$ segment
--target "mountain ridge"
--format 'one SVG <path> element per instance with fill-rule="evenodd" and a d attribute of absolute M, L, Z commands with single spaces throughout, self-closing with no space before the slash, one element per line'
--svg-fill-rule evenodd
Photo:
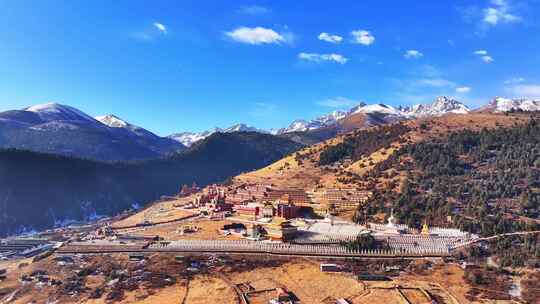
<path fill-rule="evenodd" d="M 221 182 L 231 176 L 262 167 L 300 148 L 301 145 L 286 139 L 254 132 L 237 132 L 235 133 L 216 133 L 182 152 L 160 159 L 119 162 L 104 162 L 60 155 L 18 150 L 0 150 L 0 171 L 7 174 L 0 174 L 0 236 L 21 233 L 25 228 L 38 230 L 52 227 L 58 222 L 87 220 L 89 216 L 100 215 L 104 216 L 113 215 L 130 208 L 134 204 L 142 205 L 160 198 L 163 195 L 174 195 L 178 193 L 182 185 L 196 183 L 203 186 L 212 183 Z"/>
<path fill-rule="evenodd" d="M 159 158 L 186 148 L 176 141 L 160 137 L 144 129 L 130 124 L 114 116 L 116 125 L 109 126 L 106 121 L 102 122 L 73 107 L 56 103 L 45 103 L 18 110 L 0 112 L 0 148 L 10 148 L 30 150 L 39 152 L 50 153 L 107 161 L 132 160 Z M 112 120 L 113 116 L 108 115 L 100 118 Z"/>

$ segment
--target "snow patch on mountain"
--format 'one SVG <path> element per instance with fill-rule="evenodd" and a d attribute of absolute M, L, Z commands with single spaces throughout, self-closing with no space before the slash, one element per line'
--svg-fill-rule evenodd
<path fill-rule="evenodd" d="M 95 117 L 95 119 L 106 125 L 110 127 L 121 128 L 125 128 L 129 126 L 130 124 L 116 116 L 112 114 L 108 114 L 110 115 L 99 116 Z"/>
<path fill-rule="evenodd" d="M 509 99 L 501 97 L 495 97 L 484 109 L 490 110 L 494 112 L 506 112 L 514 110 L 529 111 L 540 111 L 540 100 L 529 99 L 521 98 Z"/>
<path fill-rule="evenodd" d="M 469 108 L 461 102 L 449 97 L 443 96 L 439 96 L 433 103 L 429 104 L 420 104 L 409 107 L 402 108 L 400 109 L 403 114 L 410 117 L 419 117 L 440 116 L 451 113 L 456 114 L 465 114 L 470 112 Z"/>
<path fill-rule="evenodd" d="M 45 121 L 83 121 L 87 122 L 96 123 L 95 119 L 81 111 L 73 107 L 52 102 L 50 103 L 40 104 L 29 107 L 23 110 L 25 111 L 32 112 L 38 114 L 41 119 Z"/>
<path fill-rule="evenodd" d="M 334 125 L 340 120 L 348 116 L 350 111 L 334 111 L 330 113 L 322 116 L 321 116 L 309 121 L 300 119 L 292 122 L 288 127 L 277 130 L 276 134 L 282 134 L 296 132 L 303 132 L 317 129 L 328 126 Z"/>
<path fill-rule="evenodd" d="M 396 108 L 392 106 L 384 104 L 367 104 L 362 102 L 350 109 L 345 111 L 334 111 L 325 115 L 310 120 L 298 119 L 293 121 L 289 126 L 280 129 L 262 130 L 242 124 L 235 125 L 226 129 L 216 129 L 199 133 L 189 132 L 179 133 L 168 136 L 188 146 L 196 142 L 205 138 L 215 132 L 243 132 L 248 131 L 273 134 L 277 135 L 296 132 L 304 132 L 332 126 L 338 124 L 340 120 L 359 113 L 367 114 L 367 119 L 366 124 L 380 124 L 381 119 L 390 122 L 418 117 L 431 116 L 440 116 L 449 113 L 468 113 L 470 110 L 462 103 L 449 97 L 441 96 L 436 99 L 433 103 L 417 105 L 410 107 L 402 107 Z M 375 118 L 371 116 L 375 114 L 381 114 Z"/>
<path fill-rule="evenodd" d="M 172 134 L 168 136 L 169 138 L 179 142 L 183 144 L 184 146 L 189 147 L 195 143 L 196 142 L 202 140 L 216 132 L 220 132 L 222 130 L 218 128 L 214 128 L 214 129 L 202 132 L 184 132 Z"/>
<path fill-rule="evenodd" d="M 369 105 L 363 104 L 365 105 L 360 105 L 353 108 L 349 111 L 349 115 L 360 113 L 379 113 L 391 115 L 402 116 L 403 114 L 402 112 L 395 108 L 391 106 L 383 104 L 373 104 Z"/>
<path fill-rule="evenodd" d="M 184 132 L 172 134 L 168 136 L 169 138 L 177 141 L 188 147 L 192 145 L 196 142 L 201 140 L 217 132 L 225 133 L 244 132 L 256 132 L 260 133 L 273 134 L 272 131 L 268 131 L 263 129 L 259 129 L 242 123 L 239 123 L 224 129 L 218 128 L 217 127 L 203 132 Z"/>

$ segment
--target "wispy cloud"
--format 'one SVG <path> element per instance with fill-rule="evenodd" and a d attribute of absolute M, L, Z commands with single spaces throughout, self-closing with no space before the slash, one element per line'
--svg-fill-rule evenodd
<path fill-rule="evenodd" d="M 161 22 L 156 21 L 151 24 L 146 25 L 143 29 L 136 31 L 130 33 L 129 36 L 134 39 L 141 41 L 152 41 L 159 37 L 159 36 L 163 36 L 168 34 L 168 29 L 166 25 Z"/>
<path fill-rule="evenodd" d="M 382 101 L 391 102 L 399 104 L 407 104 L 430 103 L 438 96 L 452 96 L 456 94 L 458 88 L 462 88 L 467 86 L 459 84 L 454 81 L 449 79 L 447 74 L 434 65 L 425 64 L 423 65 L 411 67 L 402 78 L 391 78 L 389 84 L 391 88 L 388 94 Z"/>
<path fill-rule="evenodd" d="M 361 44 L 367 46 L 371 45 L 375 42 L 375 38 L 371 33 L 370 31 L 364 30 L 355 30 L 351 32 L 352 38 L 353 36 L 352 42 L 357 44 Z"/>
<path fill-rule="evenodd" d="M 336 97 L 327 99 L 316 102 L 317 105 L 325 107 L 338 108 L 348 108 L 353 106 L 359 103 L 359 101 L 357 101 L 344 97 L 338 96 Z"/>
<path fill-rule="evenodd" d="M 478 55 L 481 60 L 486 63 L 492 63 L 494 60 L 492 56 L 488 55 L 488 52 L 489 51 L 481 49 L 483 50 L 477 50 L 473 52 L 473 54 Z"/>
<path fill-rule="evenodd" d="M 483 23 L 488 26 L 494 26 L 498 24 L 505 23 L 511 23 L 520 22 L 523 18 L 512 13 L 513 8 L 510 4 L 510 0 L 492 0 L 489 7 L 485 8 L 483 11 Z"/>
<path fill-rule="evenodd" d="M 504 88 L 507 93 L 512 95 L 512 97 L 536 98 L 540 98 L 540 84 L 518 84 L 520 85 L 515 85 Z"/>
<path fill-rule="evenodd" d="M 483 62 L 488 63 L 492 63 L 494 61 L 493 57 L 492 57 L 488 55 L 484 56 L 479 57 L 481 58 Z"/>
<path fill-rule="evenodd" d="M 254 45 L 269 44 L 278 44 L 292 42 L 292 35 L 289 33 L 279 33 L 271 29 L 262 27 L 256 27 L 252 28 L 248 27 L 239 27 L 231 31 L 225 33 L 226 36 L 237 42 Z"/>
<path fill-rule="evenodd" d="M 471 87 L 465 86 L 461 86 L 463 87 L 458 87 L 455 89 L 457 93 L 467 93 L 471 91 L 472 89 Z"/>
<path fill-rule="evenodd" d="M 330 62 L 335 62 L 341 64 L 345 64 L 348 60 L 349 59 L 343 56 L 344 55 L 336 54 L 327 54 L 309 53 L 305 53 L 303 52 L 298 54 L 298 59 L 314 62 L 320 63 L 329 61 Z"/>
<path fill-rule="evenodd" d="M 408 59 L 415 59 L 420 58 L 424 56 L 424 54 L 417 50 L 407 50 L 404 55 L 405 58 Z"/>
<path fill-rule="evenodd" d="M 504 84 L 508 85 L 513 84 L 517 84 L 521 83 L 525 81 L 525 78 L 521 77 L 514 77 L 509 79 L 508 79 L 504 81 Z"/>
<path fill-rule="evenodd" d="M 267 14 L 271 12 L 271 9 L 268 8 L 263 6 L 257 5 L 248 5 L 246 6 L 242 6 L 239 10 L 238 9 L 239 13 L 249 15 L 262 15 Z"/>
<path fill-rule="evenodd" d="M 154 22 L 153 24 L 156 29 L 160 32 L 164 34 L 167 34 L 167 27 L 162 23 L 158 22 Z"/>
<path fill-rule="evenodd" d="M 324 32 L 322 32 L 318 37 L 318 39 L 324 41 L 336 44 L 339 44 L 343 39 L 344 38 L 338 35 L 332 35 L 328 33 Z"/>

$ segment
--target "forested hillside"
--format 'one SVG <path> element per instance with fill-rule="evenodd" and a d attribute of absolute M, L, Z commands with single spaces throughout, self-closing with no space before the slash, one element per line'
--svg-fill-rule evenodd
<path fill-rule="evenodd" d="M 391 207 L 401 222 L 414 226 L 419 227 L 425 222 L 432 225 L 456 227 L 486 236 L 515 231 L 540 229 L 540 121 L 532 119 L 529 123 L 508 128 L 485 129 L 477 132 L 466 130 L 454 133 L 440 139 L 407 145 L 397 151 L 386 160 L 376 165 L 366 178 L 375 184 L 379 183 L 372 200 L 358 211 L 356 218 L 360 222 L 366 221 L 379 212 L 387 212 Z M 540 259 L 540 242 L 535 238 L 519 246 L 514 245 L 513 250 L 524 250 L 511 256 L 536 256 Z M 508 248 L 508 243 L 499 243 L 496 248 Z M 399 185 L 393 177 L 404 176 Z M 383 179 L 385 187 L 380 186 Z"/>
<path fill-rule="evenodd" d="M 194 182 L 200 185 L 223 181 L 228 177 L 250 170 L 262 167 L 300 148 L 297 143 L 270 135 L 255 133 L 235 133 L 227 134 L 219 133 L 211 136 L 185 151 L 166 159 L 150 161 L 107 163 L 25 151 L 5 150 L 0 152 L 0 235 L 19 232 L 23 229 L 43 229 L 65 220 L 83 220 L 94 215 L 110 215 L 129 208 L 134 204 L 144 204 L 165 195 L 176 194 L 182 184 L 190 184 Z"/>

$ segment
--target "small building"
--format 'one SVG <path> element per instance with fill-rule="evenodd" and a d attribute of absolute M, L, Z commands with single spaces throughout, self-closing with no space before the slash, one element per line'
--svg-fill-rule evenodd
<path fill-rule="evenodd" d="M 266 232 L 268 237 L 272 240 L 287 241 L 295 238 L 297 231 L 297 227 L 293 226 L 290 221 L 280 217 L 277 217 L 265 227 Z"/>
<path fill-rule="evenodd" d="M 323 272 L 340 272 L 341 270 L 341 268 L 336 264 L 330 264 L 326 263 L 324 264 L 320 264 L 320 271 Z"/>
<path fill-rule="evenodd" d="M 265 203 L 261 210 L 261 216 L 263 217 L 270 218 L 276 215 L 276 211 L 274 207 L 271 203 Z"/>
<path fill-rule="evenodd" d="M 280 288 L 280 287 L 276 289 L 276 295 L 277 301 L 282 302 L 292 301 L 291 300 L 291 296 L 289 292 L 283 288 Z"/>
<path fill-rule="evenodd" d="M 260 204 L 254 203 L 249 203 L 245 205 L 238 205 L 234 208 L 238 216 L 244 219 L 253 221 L 256 220 L 259 215 L 261 207 Z"/>
<path fill-rule="evenodd" d="M 129 260 L 132 261 L 140 261 L 145 259 L 145 256 L 141 253 L 129 253 L 128 256 L 129 256 Z"/>
<path fill-rule="evenodd" d="M 259 240 L 261 237 L 261 227 L 260 225 L 252 224 L 248 224 L 246 230 L 246 237 L 250 239 L 257 240 Z"/>
<path fill-rule="evenodd" d="M 277 208 L 277 216 L 287 219 L 290 219 L 298 217 L 300 207 L 292 204 L 279 204 Z"/>

